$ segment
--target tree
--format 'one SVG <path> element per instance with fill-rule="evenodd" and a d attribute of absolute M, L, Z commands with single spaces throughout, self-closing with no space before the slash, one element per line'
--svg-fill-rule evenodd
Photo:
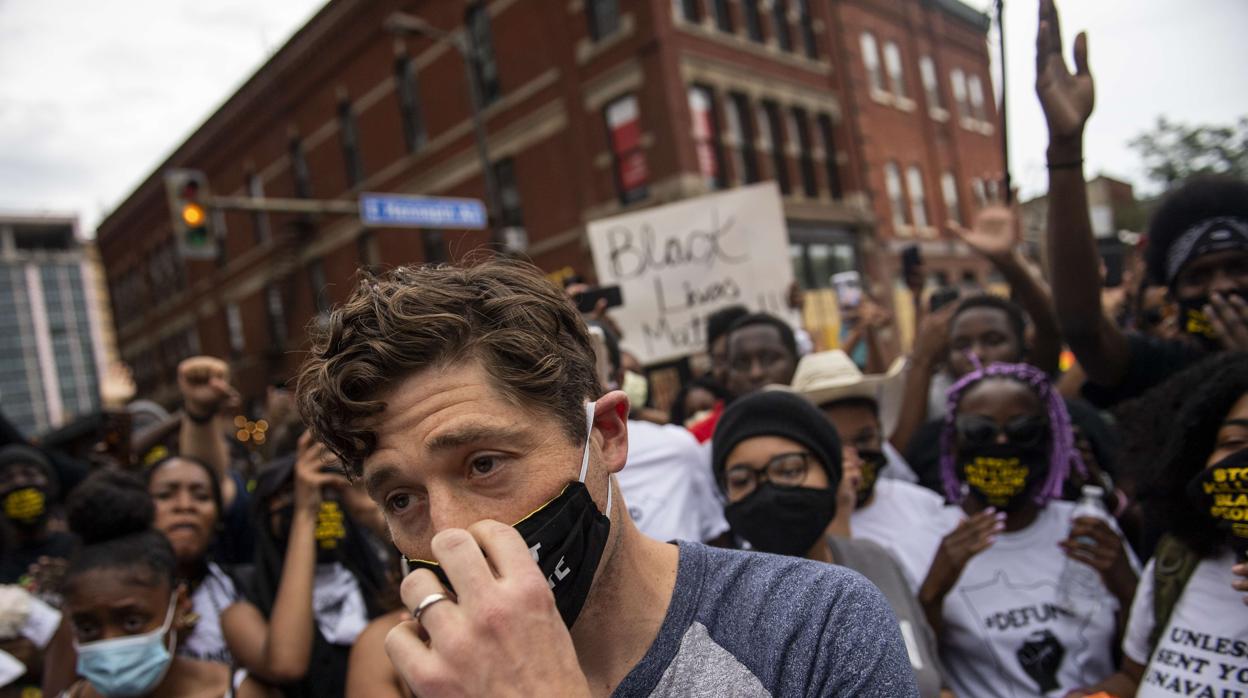
<path fill-rule="evenodd" d="M 1189 125 L 1170 121 L 1160 116 L 1154 129 L 1142 133 L 1128 142 L 1129 147 L 1137 151 L 1144 161 L 1149 177 L 1167 188 L 1194 175 L 1205 174 L 1228 174 L 1239 179 L 1248 179 L 1248 116 L 1241 116 L 1234 125 Z"/>

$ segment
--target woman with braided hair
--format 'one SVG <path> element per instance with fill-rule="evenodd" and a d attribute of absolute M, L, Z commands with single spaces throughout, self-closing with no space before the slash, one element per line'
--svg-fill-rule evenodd
<path fill-rule="evenodd" d="M 1092 516 L 1071 520 L 1075 504 L 1060 500 L 1063 484 L 1071 471 L 1084 471 L 1064 402 L 1043 372 L 1027 364 L 994 364 L 984 367 L 974 360 L 975 368 L 951 387 L 941 441 L 941 474 L 947 500 L 945 534 L 918 595 L 941 646 L 941 654 L 957 695 L 1061 696 L 1066 691 L 1114 672 L 1113 649 L 1136 586 L 1136 564 L 1113 524 Z M 1083 615 L 1067 610 L 1059 601 L 1057 580 L 1068 560 L 1084 561 L 1099 572 L 1103 603 Z"/>

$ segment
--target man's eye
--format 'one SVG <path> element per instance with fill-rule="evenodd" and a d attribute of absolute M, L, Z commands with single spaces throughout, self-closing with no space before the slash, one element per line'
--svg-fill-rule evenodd
<path fill-rule="evenodd" d="M 386 500 L 386 508 L 393 513 L 400 513 L 408 507 L 411 503 L 411 496 L 407 494 L 397 494 Z"/>
<path fill-rule="evenodd" d="M 140 616 L 136 615 L 130 615 L 125 618 L 123 625 L 124 628 L 128 634 L 138 633 L 143 630 L 146 624 L 146 620 Z"/>
<path fill-rule="evenodd" d="M 497 469 L 498 465 L 498 456 L 481 456 L 472 460 L 470 464 L 471 474 L 477 476 L 487 475 Z"/>

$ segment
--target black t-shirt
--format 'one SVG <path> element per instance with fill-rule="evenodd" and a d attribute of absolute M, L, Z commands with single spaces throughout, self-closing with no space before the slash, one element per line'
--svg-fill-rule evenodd
<path fill-rule="evenodd" d="M 1206 357 L 1208 353 L 1199 348 L 1180 340 L 1165 340 L 1148 336 L 1131 333 L 1127 335 L 1129 354 L 1127 370 L 1117 386 L 1105 386 L 1088 381 L 1082 389 L 1082 395 L 1089 402 L 1100 409 L 1108 409 L 1117 404 L 1141 395 L 1183 369 Z"/>
<path fill-rule="evenodd" d="M 72 534 L 54 531 L 44 540 L 30 545 L 18 547 L 8 554 L 0 556 L 0 584 L 15 584 L 29 572 L 31 566 L 41 557 L 68 559 L 76 540 Z"/>
<path fill-rule="evenodd" d="M 247 489 L 247 482 L 240 473 L 231 469 L 230 476 L 234 481 L 236 489 L 236 495 L 230 506 L 225 510 L 221 521 L 222 527 L 215 540 L 213 560 L 224 565 L 234 565 L 249 564 L 253 562 L 254 548 L 254 535 L 251 518 L 251 494 Z"/>

